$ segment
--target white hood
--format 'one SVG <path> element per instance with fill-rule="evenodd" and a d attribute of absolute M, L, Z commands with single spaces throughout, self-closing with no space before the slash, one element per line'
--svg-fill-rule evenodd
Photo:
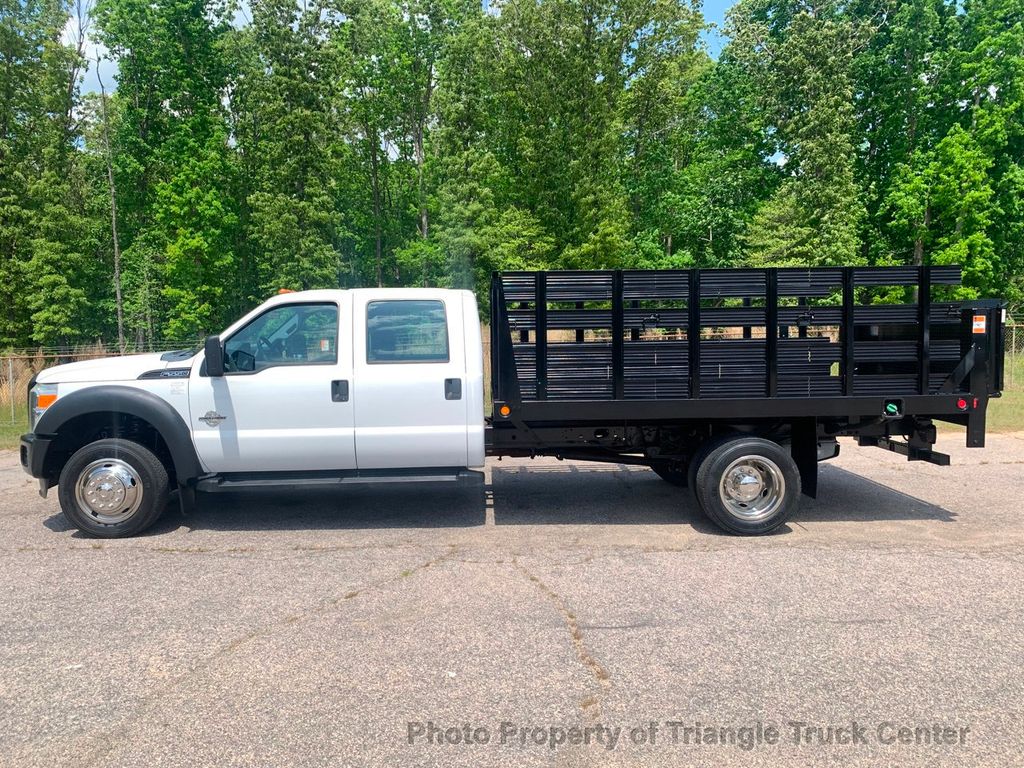
<path fill-rule="evenodd" d="M 126 381 L 138 379 L 141 374 L 170 367 L 179 368 L 190 368 L 195 356 L 187 352 L 180 353 L 153 353 L 103 358 L 60 365 L 48 368 L 39 373 L 36 379 L 37 383 L 66 383 Z"/>

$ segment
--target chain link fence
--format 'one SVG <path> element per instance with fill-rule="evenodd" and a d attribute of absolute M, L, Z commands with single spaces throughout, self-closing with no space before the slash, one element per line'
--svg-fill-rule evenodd
<path fill-rule="evenodd" d="M 27 426 L 27 392 L 29 383 L 35 374 L 51 366 L 118 355 L 122 353 L 117 346 L 98 342 L 93 344 L 68 347 L 37 348 L 0 351 L 0 431 L 6 433 L 17 427 Z M 142 347 L 128 347 L 123 354 L 131 354 L 161 350 L 182 349 L 189 344 L 171 344 Z"/>
<path fill-rule="evenodd" d="M 1005 364 L 1004 387 L 1008 390 L 1024 390 L 1024 324 L 1006 324 L 1005 329 Z"/>
<path fill-rule="evenodd" d="M 27 425 L 27 388 L 32 377 L 44 368 L 59 364 L 95 359 L 119 354 L 116 346 L 98 343 L 90 345 L 68 348 L 45 348 L 0 352 L 0 428 L 6 427 L 9 432 L 13 428 Z M 1005 327 L 1005 368 L 1004 385 L 1006 390 L 1024 390 L 1024 324 L 1008 323 Z M 490 362 L 488 332 L 484 327 L 484 361 L 488 383 Z M 171 344 L 158 345 L 160 350 L 179 349 L 189 345 Z M 124 353 L 130 354 L 155 350 L 131 348 Z M 488 398 L 490 390 L 488 386 L 486 393 Z"/>

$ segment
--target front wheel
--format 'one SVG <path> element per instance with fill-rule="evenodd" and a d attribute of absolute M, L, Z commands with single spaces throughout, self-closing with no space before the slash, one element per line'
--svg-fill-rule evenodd
<path fill-rule="evenodd" d="M 739 436 L 715 445 L 700 463 L 695 480 L 695 492 L 699 505 L 712 521 L 728 532 L 743 535 L 761 535 L 771 532 L 785 523 L 797 508 L 801 487 L 799 471 L 789 451 L 778 444 L 762 438 Z"/>
<path fill-rule="evenodd" d="M 166 504 L 168 491 L 168 476 L 165 467 L 154 453 L 140 444 L 125 439 L 102 439 L 89 444 L 78 450 L 64 466 L 59 479 L 59 500 L 63 513 L 72 524 L 82 531 L 93 536 L 111 538 L 132 536 L 151 526 L 161 514 Z"/>

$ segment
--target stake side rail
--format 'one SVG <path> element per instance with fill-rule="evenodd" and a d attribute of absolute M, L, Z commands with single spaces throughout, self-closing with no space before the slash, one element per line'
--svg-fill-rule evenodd
<path fill-rule="evenodd" d="M 631 425 L 720 421 L 731 425 L 811 418 L 838 434 L 869 435 L 870 442 L 929 428 L 932 418 L 966 425 L 968 446 L 983 446 L 988 398 L 1000 396 L 1003 371 L 1003 304 L 997 300 L 951 301 L 951 288 L 961 282 L 961 269 L 955 266 L 848 267 L 634 271 L 495 272 L 491 287 L 492 423 L 495 431 L 557 425 L 596 424 Z M 922 448 L 913 446 L 902 453 L 919 458 Z M 509 443 L 507 431 L 491 441 Z M 535 433 L 513 439 L 537 442 Z"/>

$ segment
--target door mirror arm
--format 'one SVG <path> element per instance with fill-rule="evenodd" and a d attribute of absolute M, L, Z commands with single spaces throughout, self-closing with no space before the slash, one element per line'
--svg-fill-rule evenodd
<path fill-rule="evenodd" d="M 218 336 L 210 336 L 206 338 L 204 346 L 206 374 L 211 377 L 219 377 L 223 376 L 225 372 L 224 349 Z"/>

